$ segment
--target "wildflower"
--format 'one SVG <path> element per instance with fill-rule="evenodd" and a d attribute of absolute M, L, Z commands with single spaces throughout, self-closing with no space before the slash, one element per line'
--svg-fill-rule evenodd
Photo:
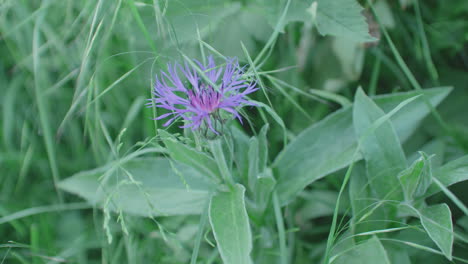
<path fill-rule="evenodd" d="M 246 99 L 246 95 L 258 90 L 255 83 L 246 80 L 236 58 L 228 58 L 224 65 L 216 66 L 212 56 L 208 56 L 208 64 L 204 65 L 198 61 L 194 60 L 205 76 L 198 74 L 195 68 L 191 66 L 186 62 L 183 68 L 179 63 L 168 64 L 168 74 L 163 71 L 156 78 L 153 94 L 155 98 L 151 99 L 147 105 L 166 109 L 172 112 L 159 115 L 155 120 L 171 117 L 163 126 L 167 126 L 174 122 L 176 119 L 181 118 L 187 122 L 180 128 L 190 128 L 194 130 L 201 127 L 208 128 L 216 134 L 220 134 L 215 129 L 213 123 L 217 121 L 222 121 L 220 115 L 220 110 L 223 110 L 236 118 L 242 123 L 242 119 L 236 109 L 248 105 L 256 105 Z M 183 79 L 179 77 L 179 73 L 183 73 Z"/>

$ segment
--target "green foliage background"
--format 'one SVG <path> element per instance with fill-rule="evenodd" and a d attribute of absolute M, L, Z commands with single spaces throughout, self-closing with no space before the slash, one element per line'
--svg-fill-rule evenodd
<path fill-rule="evenodd" d="M 364 263 L 468 263 L 467 234 L 468 123 L 466 103 L 468 99 L 468 5 L 465 0 L 444 1 L 268 0 L 239 1 L 229 0 L 107 0 L 85 1 L 61 0 L 0 0 L 0 259 L 0 263 Z M 248 123 L 231 125 L 229 137 L 212 141 L 201 147 L 192 141 L 193 135 L 174 126 L 164 129 L 161 122 L 153 121 L 159 110 L 145 107 L 155 75 L 170 62 L 193 58 L 201 59 L 211 53 L 219 60 L 223 56 L 237 56 L 251 78 L 259 78 L 261 89 L 253 97 L 261 107 L 244 109 Z"/>

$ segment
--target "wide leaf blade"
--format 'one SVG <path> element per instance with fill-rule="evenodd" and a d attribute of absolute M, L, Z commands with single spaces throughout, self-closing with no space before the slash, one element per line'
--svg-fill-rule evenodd
<path fill-rule="evenodd" d="M 368 133 L 368 129 L 380 118 L 385 114 L 370 98 L 365 95 L 361 88 L 357 90 L 353 111 L 353 123 L 357 136 L 361 138 L 360 149 L 366 161 L 369 182 L 371 187 L 380 199 L 401 200 L 400 184 L 397 177 L 398 173 L 407 167 L 406 160 L 403 150 L 392 124 L 390 121 L 386 121 L 370 133 Z"/>
<path fill-rule="evenodd" d="M 377 264 L 375 263 L 384 264 L 390 264 L 389 258 L 384 248 L 377 237 L 373 236 L 372 238 L 360 244 L 355 246 L 350 250 L 348 250 L 342 254 L 337 254 L 339 255 L 332 259 L 331 264 Z"/>
<path fill-rule="evenodd" d="M 273 167 L 278 180 L 278 193 L 281 204 L 285 205 L 290 201 L 303 189 L 311 183 L 331 173 L 347 166 L 351 163 L 357 146 L 352 121 L 352 107 L 347 107 L 329 115 L 324 119 L 306 129 L 287 145 L 274 162 Z M 391 119 L 400 141 L 404 142 L 414 131 L 420 122 L 430 111 L 422 98 L 418 98 L 405 107 L 405 111 L 400 111 L 393 115 Z M 403 101 L 420 94 L 420 92 L 413 91 L 409 92 L 376 97 L 373 101 L 385 112 L 389 112 Z M 439 104 L 450 92 L 451 88 L 425 89 L 422 93 L 434 107 Z"/>
<path fill-rule="evenodd" d="M 454 236 L 453 233 L 453 227 L 450 208 L 445 204 L 440 204 L 432 206 L 423 209 L 420 213 L 421 222 L 424 228 L 428 234 L 441 250 L 447 258 L 447 259 L 452 260 L 452 248 Z"/>
<path fill-rule="evenodd" d="M 341 37 L 347 37 L 353 40 L 363 42 L 372 41 L 376 40 L 369 34 L 369 27 L 363 14 L 362 13 L 363 9 L 356 0 L 319 0 L 313 3 L 309 11 L 315 19 L 315 21 L 318 30 L 321 35 L 329 35 Z"/>
<path fill-rule="evenodd" d="M 159 133 L 172 159 L 189 166 L 200 172 L 202 174 L 210 177 L 215 180 L 220 178 L 220 173 L 217 165 L 215 160 L 211 157 L 204 153 L 196 150 L 185 144 L 175 139 L 174 136 L 163 130 L 158 130 Z"/>
<path fill-rule="evenodd" d="M 460 182 L 468 180 L 468 156 L 465 156 L 449 162 L 433 171 L 433 177 L 437 178 L 443 185 L 447 187 Z M 425 195 L 423 196 L 427 197 L 441 191 L 441 190 L 436 183 L 432 183 L 429 187 Z"/>
<path fill-rule="evenodd" d="M 407 201 L 412 201 L 414 197 L 419 197 L 423 195 L 426 191 L 430 184 L 432 179 L 431 164 L 429 157 L 421 151 L 421 157 L 415 161 L 413 163 L 410 167 L 402 171 L 398 176 L 398 178 L 402 186 L 406 202 Z"/>
<path fill-rule="evenodd" d="M 120 211 L 143 216 L 159 216 L 193 214 L 200 214 L 215 185 L 205 177 L 193 169 L 185 165 L 171 161 L 166 158 L 137 158 L 122 164 L 117 164 L 75 174 L 59 183 L 59 187 L 69 192 L 79 195 L 94 205 L 102 206 L 106 203 L 113 211 Z"/>
<path fill-rule="evenodd" d="M 218 245 L 218 249 L 225 264 L 251 264 L 250 254 L 252 247 L 252 237 L 247 212 L 245 206 L 245 189 L 242 185 L 236 184 L 230 191 L 220 193 L 212 197 L 209 210 L 209 216 L 214 235 Z"/>

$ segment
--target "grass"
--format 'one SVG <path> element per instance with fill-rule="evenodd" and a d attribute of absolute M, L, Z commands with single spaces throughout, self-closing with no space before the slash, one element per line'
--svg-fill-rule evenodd
<path fill-rule="evenodd" d="M 358 161 L 349 167 L 337 169 L 309 185 L 293 201 L 283 202 L 274 186 L 284 177 L 275 166 L 275 159 L 304 130 L 319 123 L 330 114 L 355 102 L 354 96 L 359 86 L 370 96 L 415 90 L 421 92 L 431 87 L 452 86 L 454 91 L 438 106 L 433 106 L 428 96 L 410 100 L 424 100 L 431 113 L 402 146 L 407 158 L 437 140 L 444 146 L 440 154 L 441 165 L 433 165 L 432 172 L 436 177 L 440 166 L 468 155 L 467 142 L 468 124 L 466 120 L 468 23 L 460 10 L 468 10 L 463 0 L 442 4 L 435 1 L 415 1 L 404 8 L 398 1 L 360 1 L 379 28 L 381 39 L 371 46 L 358 46 L 364 57 L 362 63 L 351 49 L 344 58 L 334 50 L 340 38 L 319 35 L 315 24 L 303 7 L 313 4 L 310 0 L 286 1 L 182 0 L 178 1 L 124 0 L 75 1 L 67 0 L 22 1 L 4 0 L 0 4 L 0 163 L 0 263 L 223 263 L 227 263 L 228 256 L 219 253 L 217 237 L 230 232 L 230 223 L 226 223 L 226 230 L 212 230 L 208 200 L 218 193 L 233 191 L 233 185 L 242 184 L 246 189 L 245 204 L 253 248 L 249 255 L 253 263 L 342 263 L 344 255 L 350 263 L 362 263 L 347 254 L 374 246 L 375 236 L 393 264 L 398 254 L 414 263 L 467 263 L 466 240 L 468 228 L 466 178 L 468 165 L 462 162 L 452 176 L 462 179 L 450 188 L 440 177 L 433 181 L 440 192 L 409 203 L 417 213 L 427 205 L 448 204 L 453 231 L 441 220 L 425 217 L 446 236 L 442 244 L 454 239 L 453 255 L 449 256 L 433 240 L 434 234 L 421 224 L 417 214 L 401 211 L 402 216 L 393 217 L 386 213 L 392 205 L 407 201 L 386 201 L 370 196 L 361 201 L 352 200 L 353 178 L 369 160 Z M 162 110 L 143 106 L 150 95 L 154 76 L 166 68 L 167 62 L 188 60 L 203 75 L 203 71 L 190 58 L 204 59 L 210 53 L 220 62 L 225 57 L 237 56 L 248 77 L 257 81 L 260 90 L 250 97 L 259 107 L 241 109 L 245 123 L 231 122 L 241 134 L 228 133 L 218 141 L 209 142 L 173 125 L 165 129 L 160 121 L 153 120 Z M 156 191 L 163 192 L 162 186 L 169 184 L 180 197 L 168 196 L 173 200 L 182 199 L 186 193 L 205 193 L 205 178 L 196 170 L 188 177 L 181 172 L 187 170 L 162 143 L 158 129 L 164 129 L 193 151 L 180 154 L 203 152 L 220 168 L 222 181 L 211 190 L 205 200 L 192 199 L 188 209 L 200 208 L 198 214 L 163 215 L 159 211 L 164 201 L 151 200 Z M 143 157 L 171 157 L 171 168 L 184 182 L 167 183 L 159 171 L 143 171 L 127 167 L 126 162 L 138 160 Z M 80 172 L 91 179 L 75 186 L 99 198 L 94 203 L 61 189 L 59 183 Z M 127 212 L 138 195 L 152 209 L 143 217 Z M 370 128 L 374 131 L 399 109 L 398 114 L 412 114 L 398 107 L 389 111 Z M 386 2 L 387 13 L 395 22 L 394 28 L 386 25 L 381 2 Z M 106 172 L 92 179 L 88 171 L 102 166 Z M 266 143 L 262 143 L 262 126 L 269 124 Z M 351 78 L 345 71 L 359 68 L 357 77 Z M 313 159 L 316 153 L 302 153 L 301 160 Z M 333 131 L 313 136 L 323 138 L 333 135 Z M 364 192 L 373 186 L 365 177 Z M 242 225 L 235 230 L 246 231 Z"/>

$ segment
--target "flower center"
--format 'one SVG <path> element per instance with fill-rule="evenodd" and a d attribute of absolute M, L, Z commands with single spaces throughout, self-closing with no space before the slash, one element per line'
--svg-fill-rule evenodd
<path fill-rule="evenodd" d="M 189 99 L 191 106 L 198 110 L 208 114 L 215 112 L 218 108 L 222 98 L 222 95 L 215 90 L 214 88 L 209 85 L 202 84 L 198 90 L 188 90 Z"/>

